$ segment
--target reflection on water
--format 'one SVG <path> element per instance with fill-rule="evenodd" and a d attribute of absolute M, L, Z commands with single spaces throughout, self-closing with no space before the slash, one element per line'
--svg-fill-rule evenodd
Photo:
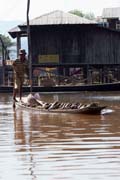
<path fill-rule="evenodd" d="M 54 99 L 69 101 L 77 101 L 81 100 L 82 102 L 87 101 L 98 101 L 107 105 L 115 111 L 105 115 L 88 115 L 66 114 L 48 114 L 29 111 L 19 109 L 13 110 L 12 107 L 11 95 L 1 95 L 0 112 L 0 180 L 6 180 L 10 179 L 15 180 L 54 180 L 77 180 L 81 179 L 88 180 L 97 180 L 95 179 L 104 180 L 118 180 L 120 176 L 120 170 L 119 172 L 120 162 L 120 110 L 119 101 L 114 100 L 115 96 L 119 97 L 119 93 L 115 95 L 104 93 L 98 94 L 84 93 L 76 94 L 64 94 L 55 95 L 49 94 L 41 95 L 41 99 L 50 101 Z M 110 96 L 111 100 L 104 98 Z"/>

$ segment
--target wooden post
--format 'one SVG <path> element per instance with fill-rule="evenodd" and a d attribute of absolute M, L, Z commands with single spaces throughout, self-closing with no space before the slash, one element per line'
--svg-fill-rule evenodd
<path fill-rule="evenodd" d="M 29 14 L 30 4 L 30 0 L 28 0 L 27 3 L 27 29 L 28 43 L 28 53 L 29 67 L 29 73 L 30 87 L 30 92 L 32 92 L 32 61 L 31 48 L 31 40 L 30 31 L 29 18 Z"/>
<path fill-rule="evenodd" d="M 19 50 L 21 47 L 21 41 L 20 36 L 21 35 L 17 34 L 17 58 L 19 55 Z"/>

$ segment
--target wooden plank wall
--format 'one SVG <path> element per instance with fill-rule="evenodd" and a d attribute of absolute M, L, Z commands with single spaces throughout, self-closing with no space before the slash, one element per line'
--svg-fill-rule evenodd
<path fill-rule="evenodd" d="M 57 54 L 59 54 L 61 64 L 62 63 L 75 63 L 96 64 L 119 64 L 120 62 L 120 32 L 116 32 L 92 25 L 69 25 L 65 26 L 59 25 L 57 26 L 48 26 L 36 27 L 31 30 L 32 50 L 32 54 L 34 63 L 37 63 L 38 59 L 38 55 Z"/>

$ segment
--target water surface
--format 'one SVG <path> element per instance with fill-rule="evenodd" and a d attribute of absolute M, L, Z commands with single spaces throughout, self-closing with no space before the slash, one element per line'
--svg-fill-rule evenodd
<path fill-rule="evenodd" d="M 112 113 L 108 113 L 103 115 L 57 114 L 48 114 L 31 111 L 22 110 L 17 108 L 13 111 L 12 104 L 12 94 L 0 94 L 1 103 L 0 104 L 0 180 L 40 180 L 78 180 L 82 179 L 87 180 L 120 180 L 120 93 L 118 92 L 112 93 L 94 92 L 79 92 L 81 93 L 55 94 L 41 94 L 41 100 L 45 100 L 49 101 L 58 100 L 69 102 L 81 101 L 82 102 L 91 102 L 96 101 L 109 107 L 107 108 L 114 110 Z"/>

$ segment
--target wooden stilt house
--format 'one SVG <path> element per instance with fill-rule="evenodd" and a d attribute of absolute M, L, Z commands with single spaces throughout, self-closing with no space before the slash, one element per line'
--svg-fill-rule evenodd
<path fill-rule="evenodd" d="M 32 76 L 34 85 L 40 86 L 79 85 L 83 83 L 98 83 L 98 84 L 102 83 L 120 81 L 120 32 L 100 25 L 99 23 L 79 17 L 78 16 L 60 11 L 54 11 L 36 18 L 30 21 L 31 48 L 32 62 Z M 20 25 L 16 28 L 9 31 L 10 37 L 16 38 L 17 44 L 17 51 L 21 47 L 20 42 L 22 37 L 27 36 L 27 24 L 25 23 Z"/>

